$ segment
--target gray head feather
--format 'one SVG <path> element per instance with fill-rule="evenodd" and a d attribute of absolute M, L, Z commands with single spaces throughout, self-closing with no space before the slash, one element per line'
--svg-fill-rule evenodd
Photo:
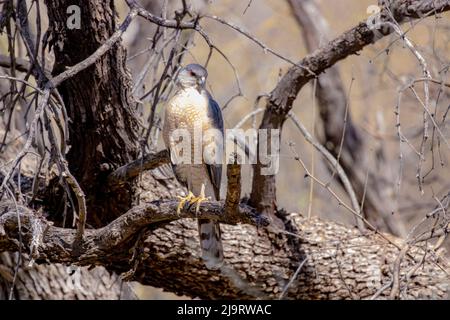
<path fill-rule="evenodd" d="M 177 79 L 177 84 L 184 88 L 195 87 L 204 88 L 205 83 L 208 75 L 207 70 L 199 64 L 190 64 L 180 69 Z"/>

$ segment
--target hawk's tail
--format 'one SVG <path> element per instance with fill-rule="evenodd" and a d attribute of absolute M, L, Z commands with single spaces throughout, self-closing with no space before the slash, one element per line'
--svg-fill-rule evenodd
<path fill-rule="evenodd" d="M 219 224 L 220 223 L 205 219 L 198 219 L 198 227 L 200 238 L 200 244 L 202 252 L 202 257 L 206 267 L 209 269 L 218 269 L 222 266 L 223 262 L 223 250 L 221 238 L 221 233 Z"/>

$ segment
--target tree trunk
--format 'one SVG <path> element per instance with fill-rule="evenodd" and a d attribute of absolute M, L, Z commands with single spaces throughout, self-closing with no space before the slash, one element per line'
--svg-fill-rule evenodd
<path fill-rule="evenodd" d="M 135 103 L 131 101 L 131 79 L 126 67 L 126 52 L 120 43 L 115 45 L 93 65 L 62 83 L 58 89 L 64 101 L 71 122 L 69 123 L 70 147 L 67 157 L 70 169 L 80 184 L 87 197 L 88 223 L 95 226 L 100 226 L 112 220 L 130 208 L 131 204 L 130 188 L 126 186 L 115 190 L 106 190 L 106 176 L 114 169 L 137 158 L 137 122 L 134 116 Z M 67 66 L 73 66 L 89 56 L 116 31 L 116 12 L 113 0 L 92 0 L 64 1 L 45 0 L 48 10 L 50 38 L 49 43 L 55 55 L 55 62 L 52 74 L 56 75 L 64 71 Z M 71 29 L 67 28 L 67 7 L 76 4 L 80 9 L 81 29 Z"/>
<path fill-rule="evenodd" d="M 131 99 L 131 81 L 126 66 L 126 50 L 118 43 L 90 67 L 64 82 L 57 88 L 65 104 L 70 120 L 69 124 L 70 148 L 67 158 L 71 172 L 73 172 L 87 197 L 88 215 L 88 224 L 95 226 L 101 226 L 115 218 L 130 208 L 132 203 L 132 191 L 128 183 L 112 190 L 105 189 L 106 178 L 112 170 L 136 158 L 137 154 L 137 122 L 134 116 L 134 103 Z M 52 74 L 57 75 L 86 58 L 90 55 L 116 31 L 116 11 L 112 0 L 92 1 L 46 0 L 49 23 L 49 44 L 55 55 L 55 62 Z M 67 267 L 59 264 L 45 265 L 28 268 L 22 264 L 18 270 L 12 297 L 16 299 L 119 299 L 123 282 L 115 274 L 111 274 L 103 268 L 96 268 L 92 271 L 85 268 L 76 268 L 73 276 L 69 275 Z M 16 269 L 15 255 L 4 252 L 0 258 L 0 298 L 8 298 Z M 81 29 L 68 29 L 67 24 L 68 17 L 67 8 L 71 5 L 77 5 L 80 9 Z M 50 188 L 47 200 L 51 209 L 61 207 L 61 195 L 63 191 Z M 62 214 L 51 217 L 56 221 L 62 221 Z"/>

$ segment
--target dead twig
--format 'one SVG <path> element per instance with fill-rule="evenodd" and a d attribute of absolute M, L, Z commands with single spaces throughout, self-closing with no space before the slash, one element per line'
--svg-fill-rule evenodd
<path fill-rule="evenodd" d="M 235 153 L 231 163 L 227 165 L 227 193 L 225 203 L 225 213 L 231 216 L 237 212 L 240 201 L 241 191 L 241 169 L 240 160 Z"/>
<path fill-rule="evenodd" d="M 120 185 L 136 177 L 145 170 L 149 170 L 154 169 L 164 164 L 170 164 L 170 154 L 168 150 L 163 150 L 157 153 L 152 153 L 148 154 L 143 157 L 121 167 L 120 167 L 110 174 L 108 178 L 108 183 L 111 187 Z"/>
<path fill-rule="evenodd" d="M 401 264 L 410 247 L 409 245 L 405 245 L 401 250 L 394 264 L 393 279 L 391 292 L 389 298 L 392 300 L 397 298 L 400 292 L 400 276 Z"/>

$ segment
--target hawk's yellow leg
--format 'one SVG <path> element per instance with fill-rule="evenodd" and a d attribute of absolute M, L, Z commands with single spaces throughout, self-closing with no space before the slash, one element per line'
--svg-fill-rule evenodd
<path fill-rule="evenodd" d="M 192 204 L 196 204 L 196 213 L 198 213 L 200 208 L 201 203 L 210 199 L 209 197 L 205 197 L 205 186 L 206 185 L 202 184 L 200 194 L 197 198 L 191 191 L 189 191 L 187 196 L 185 197 L 177 196 L 181 200 L 180 201 L 177 208 L 177 213 L 180 214 L 181 210 L 184 206 L 187 203 Z"/>
<path fill-rule="evenodd" d="M 177 214 L 180 214 L 181 210 L 184 206 L 186 202 L 188 203 L 192 202 L 190 201 L 195 198 L 194 194 L 190 191 L 189 191 L 187 196 L 185 197 L 178 196 L 178 197 L 180 200 L 180 201 L 177 208 Z"/>
<path fill-rule="evenodd" d="M 198 213 L 200 208 L 200 206 L 202 202 L 210 200 L 210 198 L 209 197 L 205 197 L 205 185 L 202 183 L 200 195 L 198 197 L 194 197 L 194 199 L 192 199 L 191 203 L 196 203 L 196 213 Z"/>

